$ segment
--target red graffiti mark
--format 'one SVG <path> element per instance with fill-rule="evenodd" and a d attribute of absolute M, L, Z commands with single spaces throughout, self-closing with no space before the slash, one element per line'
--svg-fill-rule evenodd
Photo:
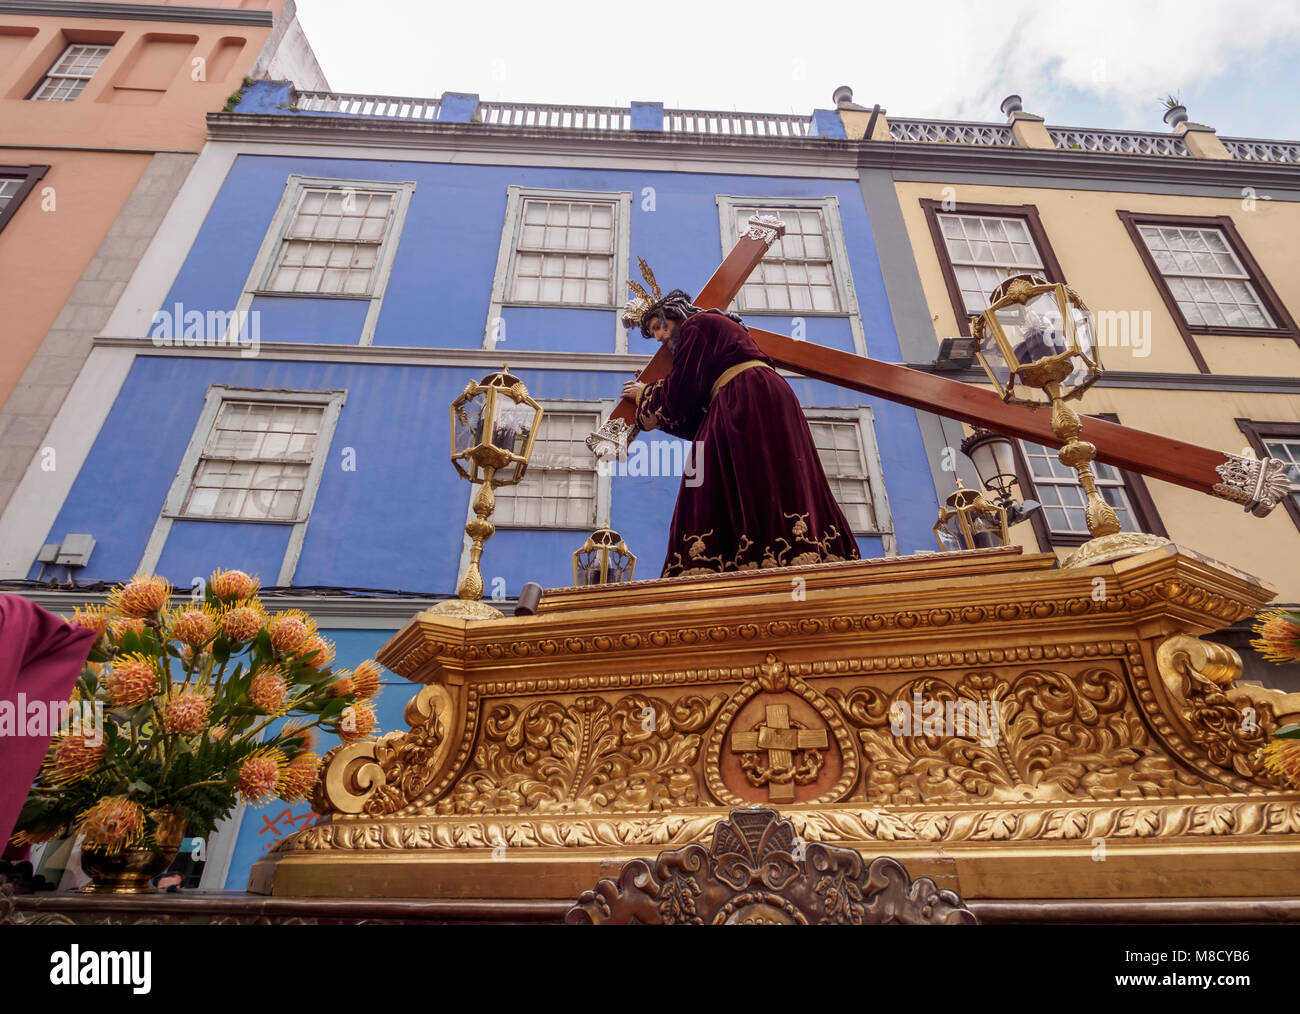
<path fill-rule="evenodd" d="M 302 826 L 307 826 L 316 816 L 314 812 L 309 809 L 302 814 L 294 815 L 291 808 L 287 807 L 271 818 L 262 817 L 262 828 L 256 833 L 260 836 L 269 832 L 276 836 L 266 844 L 264 851 L 269 851 L 283 837 Z M 288 827 L 279 827 L 282 820 Z"/>

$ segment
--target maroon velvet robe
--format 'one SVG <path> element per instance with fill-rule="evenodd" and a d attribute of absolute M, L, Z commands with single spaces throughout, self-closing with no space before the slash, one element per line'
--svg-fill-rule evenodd
<path fill-rule="evenodd" d="M 684 474 L 674 514 L 662 577 L 856 559 L 860 555 L 849 525 L 830 490 L 805 417 L 794 393 L 742 326 L 718 313 L 701 312 L 682 322 L 669 375 L 643 389 L 636 408 L 641 429 L 657 429 L 695 442 L 693 486 Z M 713 385 L 727 369 L 750 360 L 760 360 L 770 366 L 752 366 L 732 376 L 711 399 Z"/>

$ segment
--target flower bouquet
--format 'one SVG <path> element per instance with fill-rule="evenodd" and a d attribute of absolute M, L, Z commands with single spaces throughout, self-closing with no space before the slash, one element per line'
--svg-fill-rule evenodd
<path fill-rule="evenodd" d="M 141 574 L 110 592 L 107 607 L 79 608 L 69 622 L 95 630 L 99 635 L 68 704 L 75 722 L 54 738 L 39 776 L 21 812 L 13 841 L 34 843 L 77 832 L 82 835 L 83 867 L 92 878 L 91 889 L 133 893 L 150 890 L 147 879 L 167 867 L 185 835 L 204 837 L 242 801 L 254 804 L 305 799 L 312 791 L 321 762 L 314 748 L 317 727 L 351 742 L 372 736 L 377 722 L 372 701 L 379 689 L 381 668 L 371 659 L 350 670 L 331 671 L 335 647 L 320 635 L 311 617 L 297 609 L 268 614 L 258 595 L 258 580 L 238 570 L 213 572 L 201 596 L 169 606 L 173 588 L 161 577 Z M 284 719 L 276 733 L 268 728 Z"/>
<path fill-rule="evenodd" d="M 1254 628 L 1257 637 L 1250 644 L 1268 660 L 1279 663 L 1300 663 L 1300 613 L 1277 609 L 1258 614 Z M 1293 787 L 1300 788 L 1300 725 L 1289 725 L 1276 730 L 1271 741 L 1264 750 L 1265 769 L 1282 778 Z"/>

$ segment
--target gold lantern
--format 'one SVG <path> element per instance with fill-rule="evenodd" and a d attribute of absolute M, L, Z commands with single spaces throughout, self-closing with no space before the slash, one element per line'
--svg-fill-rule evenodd
<path fill-rule="evenodd" d="M 1008 530 L 1006 510 L 988 501 L 981 491 L 966 489 L 958 478 L 956 490 L 946 498 L 946 506 L 940 508 L 938 518 L 933 528 L 942 550 L 946 552 L 1004 546 L 1008 544 Z"/>
<path fill-rule="evenodd" d="M 636 560 L 619 534 L 607 527 L 594 531 L 573 555 L 574 586 L 582 586 L 632 581 Z"/>
<path fill-rule="evenodd" d="M 1123 533 L 1115 511 L 1099 494 L 1090 464 L 1096 455 L 1095 445 L 1078 439 L 1082 427 L 1078 415 L 1065 402 L 1079 398 L 1104 374 L 1093 333 L 1090 313 L 1080 296 L 1063 283 L 1051 283 L 1039 275 L 1023 274 L 1007 278 L 990 294 L 990 307 L 970 320 L 976 356 L 1004 401 L 1036 408 L 1050 403 L 1052 431 L 1064 442 L 1058 453 L 1059 461 L 1076 470 L 1085 494 L 1085 519 L 1091 539 L 1065 561 L 1064 566 L 1082 566 L 1169 544 L 1167 540 L 1140 533 Z"/>
<path fill-rule="evenodd" d="M 467 618 L 495 618 L 504 614 L 480 600 L 484 588 L 480 567 L 484 543 L 496 530 L 488 519 L 495 508 L 494 488 L 516 484 L 524 478 L 544 409 L 529 396 L 524 383 L 509 373 L 507 363 L 501 370 L 469 384 L 451 406 L 451 460 L 461 477 L 481 486 L 472 503 L 476 517 L 464 526 L 472 541 L 469 565 L 457 589 L 458 599 L 436 604 L 430 612 Z"/>
<path fill-rule="evenodd" d="M 1040 276 L 1024 274 L 1005 279 L 990 296 L 990 308 L 971 320 L 971 332 L 976 341 L 975 354 L 1004 401 L 1034 407 L 1078 398 L 1104 373 L 1092 333 L 1090 314 L 1079 295 L 1063 283 L 1050 283 Z"/>

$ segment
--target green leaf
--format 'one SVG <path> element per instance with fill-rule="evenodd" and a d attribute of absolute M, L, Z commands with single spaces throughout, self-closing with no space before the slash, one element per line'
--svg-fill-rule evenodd
<path fill-rule="evenodd" d="M 226 663 L 229 658 L 231 650 L 231 642 L 224 633 L 217 636 L 213 642 L 211 650 L 214 661 L 217 665 L 222 665 Z"/>
<path fill-rule="evenodd" d="M 1295 724 L 1280 728 L 1274 733 L 1274 738 L 1285 739 L 1300 739 L 1300 724 Z"/>
<path fill-rule="evenodd" d="M 329 721 L 341 715 L 344 711 L 352 702 L 347 697 L 338 697 L 332 699 L 320 709 L 320 714 L 322 721 Z"/>

